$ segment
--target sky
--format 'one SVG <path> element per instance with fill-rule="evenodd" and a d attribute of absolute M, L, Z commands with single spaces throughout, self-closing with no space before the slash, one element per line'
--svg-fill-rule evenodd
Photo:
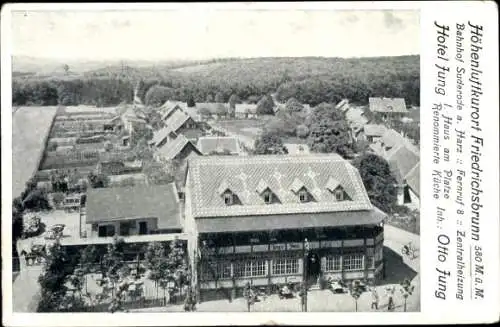
<path fill-rule="evenodd" d="M 419 11 L 387 11 L 279 10 L 187 10 L 178 9 L 158 11 L 51 11 L 12 12 L 12 55 L 61 59 L 113 60 L 118 59 L 147 60 L 203 59 L 225 57 L 298 57 L 302 56 L 351 57 L 390 56 L 419 54 L 420 37 Z"/>

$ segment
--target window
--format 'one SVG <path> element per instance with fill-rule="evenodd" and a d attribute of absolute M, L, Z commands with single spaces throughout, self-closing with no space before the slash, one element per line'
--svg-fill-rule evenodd
<path fill-rule="evenodd" d="M 271 192 L 267 191 L 269 192 L 264 193 L 264 200 L 266 204 L 271 204 L 272 202 L 272 196 Z"/>
<path fill-rule="evenodd" d="M 234 273 L 235 277 L 251 277 L 266 276 L 266 260 L 253 260 L 251 261 L 241 262 L 235 263 L 234 268 Z"/>
<path fill-rule="evenodd" d="M 325 258 L 325 270 L 328 271 L 340 271 L 341 269 L 341 256 L 337 256 L 339 255 L 335 256 L 330 256 Z"/>
<path fill-rule="evenodd" d="M 368 268 L 374 268 L 375 264 L 374 256 L 369 256 L 368 259 Z"/>
<path fill-rule="evenodd" d="M 275 275 L 296 274 L 298 273 L 298 259 L 276 259 L 278 260 L 273 260 L 272 265 L 272 274 Z"/>
<path fill-rule="evenodd" d="M 363 255 L 359 254 L 353 254 L 351 255 L 345 255 L 344 254 L 342 263 L 344 271 L 362 270 L 363 268 Z"/>
<path fill-rule="evenodd" d="M 227 194 L 224 194 L 224 201 L 226 205 L 232 205 L 233 203 L 233 194 L 229 193 L 225 193 Z"/>
<path fill-rule="evenodd" d="M 226 279 L 231 278 L 231 264 L 230 262 L 226 262 L 210 263 L 205 262 L 203 265 L 203 280 Z"/>
<path fill-rule="evenodd" d="M 336 201 L 343 201 L 344 199 L 344 193 L 342 189 L 338 189 L 335 191 L 335 195 Z"/>
<path fill-rule="evenodd" d="M 299 192 L 299 196 L 300 202 L 305 203 L 303 202 L 308 202 L 308 193 L 305 191 L 303 190 Z"/>

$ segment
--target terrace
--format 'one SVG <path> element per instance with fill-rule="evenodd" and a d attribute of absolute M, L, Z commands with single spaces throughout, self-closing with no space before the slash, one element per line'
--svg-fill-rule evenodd
<path fill-rule="evenodd" d="M 64 246 L 82 246 L 94 244 L 108 244 L 112 243 L 113 237 L 90 237 L 91 233 L 90 229 L 91 225 L 86 223 L 86 218 L 85 211 L 67 212 L 63 210 L 52 210 L 52 211 L 36 213 L 41 218 L 41 222 L 45 227 L 46 232 L 53 226 L 62 224 L 65 225 L 60 242 Z M 173 233 L 171 234 L 159 234 L 133 235 L 124 237 L 127 243 L 145 243 L 159 241 L 170 241 L 176 239 L 187 240 L 187 233 Z M 43 245 L 52 243 L 54 240 L 45 238 L 47 234 L 45 233 L 38 236 L 19 240 L 17 245 L 19 253 L 23 250 L 29 253 L 32 245 Z"/>

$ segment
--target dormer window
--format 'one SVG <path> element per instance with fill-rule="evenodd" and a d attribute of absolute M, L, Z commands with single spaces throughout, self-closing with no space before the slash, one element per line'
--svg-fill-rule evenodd
<path fill-rule="evenodd" d="M 329 177 L 329 178 L 326 185 L 327 190 L 329 190 L 334 196 L 336 201 L 341 201 L 350 200 L 350 198 L 338 181 L 333 178 L 334 177 Z"/>
<path fill-rule="evenodd" d="M 240 204 L 240 203 L 236 195 L 236 194 L 233 193 L 229 187 L 229 185 L 226 180 L 223 180 L 219 186 L 217 190 L 219 195 L 223 198 L 224 202 L 225 205 L 229 206 L 235 204 Z"/>
<path fill-rule="evenodd" d="M 267 204 L 271 204 L 272 202 L 272 193 L 269 191 L 267 191 L 263 193 L 264 202 Z"/>
<path fill-rule="evenodd" d="M 344 191 L 340 188 L 339 188 L 335 190 L 335 193 L 334 191 L 336 201 L 343 201 L 344 199 Z"/>
<path fill-rule="evenodd" d="M 228 192 L 224 194 L 224 201 L 227 206 L 229 206 L 233 204 L 234 197 L 232 193 Z"/>
<path fill-rule="evenodd" d="M 271 204 L 276 202 L 277 200 L 279 203 L 279 200 L 268 185 L 263 179 L 261 179 L 256 187 L 256 191 L 263 199 L 266 204 Z"/>
<path fill-rule="evenodd" d="M 297 178 L 295 178 L 290 187 L 291 191 L 297 195 L 299 199 L 300 202 L 303 203 L 308 202 L 314 200 L 301 180 Z"/>
<path fill-rule="evenodd" d="M 301 203 L 309 202 L 308 201 L 309 199 L 307 191 L 306 192 L 303 188 L 303 190 L 299 191 L 299 199 Z"/>

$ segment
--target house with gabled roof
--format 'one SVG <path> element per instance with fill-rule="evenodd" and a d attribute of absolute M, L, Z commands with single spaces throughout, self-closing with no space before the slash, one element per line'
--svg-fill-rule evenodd
<path fill-rule="evenodd" d="M 287 154 L 290 155 L 306 155 L 310 154 L 310 149 L 308 145 L 306 144 L 289 143 L 285 143 L 284 146 L 287 150 Z"/>
<path fill-rule="evenodd" d="M 204 155 L 215 155 L 219 154 L 236 155 L 240 155 L 241 151 L 239 142 L 237 138 L 232 136 L 205 136 L 199 138 L 197 143 L 197 147 L 200 152 Z"/>
<path fill-rule="evenodd" d="M 203 103 L 199 102 L 201 103 L 196 103 L 195 107 L 196 107 L 198 113 L 202 119 L 202 120 L 207 119 L 216 119 L 221 118 L 227 114 L 229 105 L 228 103 Z M 225 112 L 222 115 L 221 112 Z"/>
<path fill-rule="evenodd" d="M 374 280 L 381 276 L 383 267 L 383 221 L 386 215 L 371 204 L 358 171 L 346 160 L 335 154 L 316 154 L 308 156 L 293 157 L 280 155 L 248 156 L 197 157 L 189 160 L 185 188 L 185 230 L 192 238 L 189 243 L 190 257 L 194 268 L 193 280 L 202 301 L 219 296 L 237 297 L 248 282 L 255 287 L 275 288 L 287 284 L 300 284 L 305 276 L 309 286 L 317 284 L 320 275 L 343 280 L 365 279 Z M 308 254 L 304 256 L 304 249 L 309 249 Z"/>
<path fill-rule="evenodd" d="M 349 108 L 349 100 L 347 99 L 342 99 L 335 107 L 335 109 L 340 111 L 342 112 L 346 112 Z"/>
<path fill-rule="evenodd" d="M 155 159 L 159 161 L 170 161 L 174 160 L 183 161 L 193 156 L 201 155 L 201 153 L 192 142 L 183 135 L 179 133 L 174 140 L 163 145 L 156 150 L 154 154 Z"/>
<path fill-rule="evenodd" d="M 366 124 L 362 127 L 362 131 L 361 133 L 364 138 L 369 142 L 372 143 L 376 141 L 382 137 L 385 133 L 387 129 L 384 125 L 378 124 Z M 358 139 L 360 137 L 359 133 L 358 135 Z"/>
<path fill-rule="evenodd" d="M 369 97 L 369 109 L 374 115 L 379 117 L 384 121 L 388 119 L 399 119 L 405 116 L 408 112 L 404 98 L 391 98 Z"/>
<path fill-rule="evenodd" d="M 177 111 L 181 111 L 185 112 L 185 110 L 187 107 L 187 103 L 179 101 L 175 101 L 169 100 L 163 104 L 159 109 L 162 116 L 162 120 L 167 120 L 173 113 Z"/>
<path fill-rule="evenodd" d="M 121 117 L 123 124 L 124 129 L 129 133 L 132 134 L 134 131 L 141 130 L 145 129 L 147 125 L 144 115 L 139 113 L 135 111 L 133 107 L 129 107 L 122 115 Z"/>
<path fill-rule="evenodd" d="M 182 111 L 178 110 L 173 112 L 171 116 L 167 119 L 165 121 L 166 130 L 163 132 L 169 135 L 177 135 L 182 134 L 191 140 L 196 141 L 203 133 L 203 131 L 199 124 L 189 115 Z"/>
<path fill-rule="evenodd" d="M 252 118 L 256 116 L 257 110 L 257 104 L 253 104 L 241 103 L 239 104 L 235 104 L 235 117 L 238 118 Z"/>
<path fill-rule="evenodd" d="M 387 153 L 386 159 L 389 164 L 391 171 L 397 182 L 398 186 L 398 203 L 401 205 L 405 205 L 410 206 L 411 204 L 418 206 L 418 194 L 409 187 L 408 182 L 408 178 L 411 177 L 414 183 L 415 175 L 419 177 L 420 157 L 403 145 L 399 145 Z M 413 189 L 415 189 L 417 185 L 413 184 Z"/>

